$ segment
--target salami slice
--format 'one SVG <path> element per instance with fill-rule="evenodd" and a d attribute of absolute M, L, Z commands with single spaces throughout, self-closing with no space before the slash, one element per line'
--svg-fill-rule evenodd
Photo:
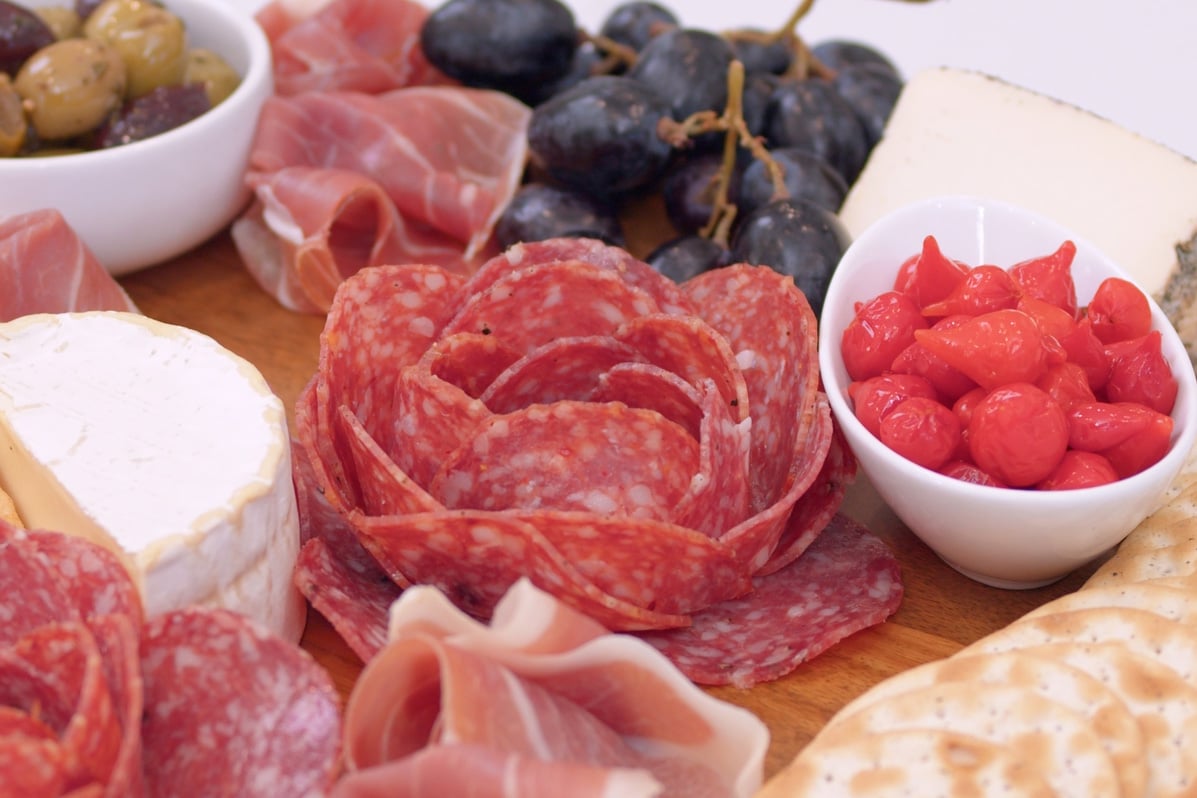
<path fill-rule="evenodd" d="M 422 356 L 421 363 L 433 376 L 459 388 L 468 396 L 478 399 L 502 372 L 518 360 L 520 355 L 493 336 L 476 333 L 461 333 L 441 338 Z"/>
<path fill-rule="evenodd" d="M 126 569 L 113 553 L 81 538 L 60 533 L 33 530 L 28 533 L 28 541 L 33 548 L 64 581 L 81 618 L 87 619 L 114 614 L 126 615 L 136 627 L 141 625 L 143 613 L 140 596 Z"/>
<path fill-rule="evenodd" d="M 448 509 L 504 510 L 513 508 L 576 510 L 625 518 L 670 519 L 674 507 L 685 493 L 698 466 L 698 444 L 685 430 L 654 412 L 629 408 L 623 405 L 562 401 L 549 405 L 537 405 L 491 419 L 481 427 L 473 438 L 445 461 L 429 489 Z"/>
<path fill-rule="evenodd" d="M 307 542 L 301 550 L 294 576 L 296 585 L 316 610 L 325 617 L 350 648 L 363 662 L 367 662 L 386 644 L 388 610 L 403 589 L 387 575 L 368 553 L 362 550 L 363 558 L 349 560 L 337 557 L 324 541 L 318 539 Z"/>
<path fill-rule="evenodd" d="M 685 495 L 677 504 L 671 517 L 677 524 L 700 531 L 713 538 L 721 538 L 747 517 L 751 504 L 749 473 L 750 420 L 736 421 L 733 412 L 710 379 L 703 385 L 703 414 L 701 424 L 699 466 Z"/>
<path fill-rule="evenodd" d="M 0 520 L 0 646 L 12 645 L 26 634 L 48 623 L 79 619 L 78 606 L 67 592 L 65 584 L 45 559 L 37 553 L 24 530 L 19 530 Z"/>
<path fill-rule="evenodd" d="M 4 773 L 3 794 L 15 798 L 55 798 L 62 795 L 67 783 L 65 758 L 61 747 L 55 739 L 48 739 L 38 736 L 15 735 L 0 738 L 0 773 Z"/>
<path fill-rule="evenodd" d="M 808 428 L 808 436 L 794 443 L 797 449 L 788 459 L 790 466 L 784 493 L 774 504 L 734 527 L 721 537 L 720 541 L 734 552 L 735 556 L 755 572 L 764 565 L 773 554 L 797 503 L 818 479 L 834 435 L 834 427 L 829 404 L 823 395 L 806 413 L 814 420 L 810 422 L 796 422 L 795 426 Z"/>
<path fill-rule="evenodd" d="M 410 478 L 383 452 L 365 430 L 360 421 L 343 407 L 340 417 L 342 433 L 349 449 L 358 483 L 359 493 L 359 508 L 372 515 L 386 515 L 398 513 L 427 512 L 444 511 L 444 506 Z"/>
<path fill-rule="evenodd" d="M 32 715 L 55 731 L 62 751 L 66 787 L 82 786 L 92 781 L 106 781 L 115 763 L 121 740 L 120 730 L 103 670 L 103 661 L 90 629 L 78 622 L 46 624 L 27 634 L 10 647 L 0 650 L 0 706 L 12 707 Z"/>
<path fill-rule="evenodd" d="M 803 553 L 831 521 L 842 505 L 847 488 L 854 479 L 856 472 L 856 461 L 838 427 L 833 426 L 830 450 L 816 479 L 797 501 L 771 557 L 757 573 L 762 576 L 778 571 L 800 557 Z"/>
<path fill-rule="evenodd" d="M 403 370 L 395 384 L 391 409 L 363 424 L 364 431 L 370 434 L 398 467 L 420 486 L 429 486 L 442 460 L 460 447 L 491 414 L 483 402 L 473 398 L 457 387 L 437 378 L 420 366 Z"/>
<path fill-rule="evenodd" d="M 749 400 L 746 384 L 727 341 L 699 317 L 656 314 L 635 319 L 615 332 L 614 337 L 633 349 L 645 360 L 678 375 L 696 386 L 708 380 L 713 381 L 724 401 L 732 408 L 735 421 L 749 418 Z"/>
<path fill-rule="evenodd" d="M 467 289 L 474 293 L 484 291 L 497 280 L 512 271 L 546 263 L 576 260 L 613 272 L 626 282 L 639 288 L 655 299 L 662 311 L 673 314 L 692 315 L 695 307 L 677 284 L 623 249 L 595 239 L 577 238 L 557 238 L 543 241 L 516 244 L 487 262 L 470 279 Z"/>
<path fill-rule="evenodd" d="M 94 619 L 90 624 L 101 658 L 104 677 L 108 688 L 121 737 L 107 783 L 107 795 L 125 798 L 142 798 L 145 794 L 142 767 L 141 719 L 144 699 L 139 651 L 140 635 L 140 622 L 136 626 L 130 616 L 115 614 Z"/>
<path fill-rule="evenodd" d="M 765 267 L 738 265 L 707 272 L 685 283 L 683 287 L 703 319 L 726 338 L 737 359 L 747 385 L 752 421 L 755 508 L 764 509 L 785 493 L 789 476 L 790 454 L 806 436 L 809 429 L 794 424 L 811 420 L 805 411 L 814 403 L 819 384 L 816 318 L 807 300 L 791 279 Z"/>
<path fill-rule="evenodd" d="M 897 608 L 903 596 L 898 563 L 885 544 L 854 522 L 839 514 L 802 556 L 786 568 L 768 576 L 754 578 L 754 592 L 744 598 L 723 602 L 693 616 L 692 627 L 643 633 L 642 637 L 663 653 L 694 682 L 711 685 L 731 685 L 742 688 L 780 677 L 853 633 L 885 621 Z"/>
<path fill-rule="evenodd" d="M 615 365 L 600 377 L 599 386 L 592 399 L 599 402 L 621 402 L 631 407 L 652 410 L 685 429 L 698 441 L 701 437 L 701 426 L 703 414 L 702 397 L 695 387 L 675 374 L 652 364 L 636 362 L 626 362 Z"/>
<path fill-rule="evenodd" d="M 618 364 L 636 359 L 635 351 L 609 337 L 559 338 L 539 347 L 512 364 L 494 380 L 480 398 L 493 413 L 510 413 L 534 404 L 543 404 L 565 400 L 590 400 L 599 387 L 601 376 Z"/>
<path fill-rule="evenodd" d="M 611 629 L 667 628 L 687 624 L 688 618 L 631 604 L 600 590 L 529 521 L 511 514 L 464 510 L 456 512 L 370 517 L 355 512 L 351 517 L 366 547 L 389 573 L 402 573 L 411 583 L 433 585 L 446 594 L 456 605 L 475 617 L 488 618 L 508 588 L 521 576 L 527 575 L 534 583 Z M 590 553 L 600 559 L 610 547 L 596 547 Z M 544 517 L 544 511 L 533 511 L 534 516 Z"/>
<path fill-rule="evenodd" d="M 331 784 L 339 748 L 338 696 L 329 676 L 306 652 L 258 629 L 243 616 L 223 610 L 192 608 L 152 617 L 143 629 L 141 661 L 145 687 L 145 712 L 141 729 L 145 748 L 146 784 L 148 795 L 170 795 L 183 798 L 214 795 L 322 797 Z"/>
<path fill-rule="evenodd" d="M 575 260 L 530 266 L 501 276 L 483 291 L 471 294 L 458 313 L 444 329 L 445 335 L 466 332 L 493 335 L 517 352 L 525 354 L 558 338 L 609 335 L 622 325 L 639 316 L 659 311 L 659 306 L 648 293 L 624 281 L 615 273 Z"/>

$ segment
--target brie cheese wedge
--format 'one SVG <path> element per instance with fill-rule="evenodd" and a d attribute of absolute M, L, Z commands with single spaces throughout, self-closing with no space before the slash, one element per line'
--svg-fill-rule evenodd
<path fill-rule="evenodd" d="M 124 312 L 27 315 L 0 326 L 0 488 L 10 495 L 25 526 L 78 535 L 116 552 L 137 583 L 148 615 L 196 604 L 223 607 L 244 613 L 290 641 L 299 641 L 307 609 L 291 578 L 300 542 L 285 409 L 255 367 L 200 333 Z"/>
<path fill-rule="evenodd" d="M 905 204 L 937 195 L 956 194 L 981 195 L 1017 204 L 1060 222 L 1119 263 L 1166 310 L 1193 355 L 1197 346 L 1197 163 L 1086 111 L 979 73 L 943 68 L 918 73 L 907 82 L 882 137 L 842 206 L 840 218 L 854 237 L 881 216 Z"/>

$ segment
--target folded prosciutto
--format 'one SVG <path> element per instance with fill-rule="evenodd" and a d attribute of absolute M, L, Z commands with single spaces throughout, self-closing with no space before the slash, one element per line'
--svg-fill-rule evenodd
<path fill-rule="evenodd" d="M 340 742 L 340 702 L 328 674 L 302 650 L 258 628 L 245 617 L 221 609 L 189 608 L 145 619 L 137 589 L 119 561 L 110 552 L 80 538 L 43 531 L 17 529 L 0 520 L 0 746 L 0 795 L 30 797 L 188 798 L 214 795 L 324 797 L 337 767 Z"/>
<path fill-rule="evenodd" d="M 746 710 L 720 701 L 694 686 L 654 649 L 631 636 L 614 634 L 521 579 L 499 602 L 489 628 L 462 614 L 434 587 L 408 589 L 391 609 L 388 642 L 358 678 L 347 705 L 343 744 L 347 773 L 334 790 L 333 798 L 349 798 L 459 795 L 531 798 L 539 796 L 686 796 L 690 798 L 748 798 L 760 786 L 769 735 L 764 723 Z"/>
<path fill-rule="evenodd" d="M 814 313 L 791 279 L 764 267 L 733 265 L 678 286 L 624 251 L 592 240 L 562 239 L 514 246 L 467 278 L 430 265 L 386 266 L 360 272 L 338 289 L 324 329 L 318 371 L 297 403 L 297 481 L 307 542 L 296 582 L 365 660 L 374 654 L 381 603 L 404 586 L 434 584 L 469 614 L 488 618 L 507 589 L 522 576 L 611 630 L 646 631 L 692 679 L 744 685 L 779 676 L 839 639 L 892 614 L 903 592 L 893 556 L 874 537 L 845 521 L 822 545 L 836 577 L 799 564 L 836 514 L 855 468 L 819 389 Z M 772 640 L 770 630 L 823 629 L 800 643 Z M 712 634 L 685 635 L 709 611 Z"/>
<path fill-rule="evenodd" d="M 137 308 L 115 279 L 109 274 L 57 210 L 46 209 L 0 219 L 0 322 L 35 313 L 54 313 L 94 310 L 116 310 L 136 312 Z"/>

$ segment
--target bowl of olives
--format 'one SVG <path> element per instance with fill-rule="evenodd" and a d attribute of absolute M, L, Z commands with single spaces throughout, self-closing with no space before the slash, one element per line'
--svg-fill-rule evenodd
<path fill-rule="evenodd" d="M 0 0 L 0 218 L 56 207 L 111 274 L 120 275 L 165 261 L 198 245 L 227 225 L 249 198 L 244 176 L 261 106 L 273 91 L 270 48 L 264 32 L 246 11 L 229 3 L 191 0 Z"/>

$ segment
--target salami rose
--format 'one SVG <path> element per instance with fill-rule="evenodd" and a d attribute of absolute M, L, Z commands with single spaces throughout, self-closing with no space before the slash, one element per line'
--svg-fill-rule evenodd
<path fill-rule="evenodd" d="M 734 600 L 735 612 L 785 614 L 788 608 L 771 599 L 754 602 L 754 576 L 786 571 L 832 519 L 856 470 L 818 385 L 815 315 L 793 280 L 765 267 L 734 265 L 678 286 L 618 248 L 582 238 L 513 246 L 465 279 L 428 265 L 385 266 L 362 271 L 340 286 L 325 324 L 318 370 L 297 406 L 297 484 L 302 495 L 323 496 L 329 507 L 305 520 L 307 533 L 330 541 L 322 557 L 341 551 L 348 565 L 305 569 L 300 586 L 359 652 L 371 650 L 380 613 L 354 609 L 345 575 L 363 571 L 361 550 L 343 545 L 346 527 L 396 586 L 433 585 L 468 612 L 486 619 L 509 587 L 522 577 L 612 630 L 641 631 L 688 627 L 699 613 Z M 861 627 L 846 609 L 840 625 L 834 585 L 824 595 L 828 622 L 841 637 Z M 774 678 L 781 673 L 740 662 L 737 679 Z M 359 590 L 362 606 L 377 606 L 378 584 L 367 579 Z M 892 593 L 868 618 L 882 621 L 895 607 Z M 320 572 L 340 575 L 322 585 Z M 694 668 L 708 682 L 712 668 Z"/>

